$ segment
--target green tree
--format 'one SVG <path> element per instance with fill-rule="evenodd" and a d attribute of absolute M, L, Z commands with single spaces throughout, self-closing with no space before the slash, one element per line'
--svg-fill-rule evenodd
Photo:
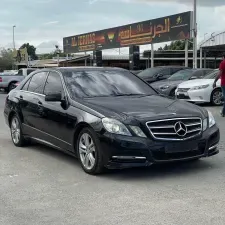
<path fill-rule="evenodd" d="M 30 43 L 25 43 L 19 48 L 21 49 L 26 47 L 27 49 L 28 54 L 32 60 L 37 60 L 38 58 L 36 54 L 36 48 L 32 45 L 28 44 Z"/>
<path fill-rule="evenodd" d="M 12 69 L 13 61 L 13 51 L 10 49 L 2 49 L 0 52 L 0 71 L 8 70 Z"/>
<path fill-rule="evenodd" d="M 43 54 L 39 55 L 39 59 L 43 60 L 44 59 L 52 59 L 53 57 L 57 57 L 57 50 L 53 51 L 50 53 Z M 59 50 L 59 57 L 66 57 L 67 56 L 66 53 L 63 53 L 62 50 L 59 49 L 58 52 Z M 68 56 L 70 57 L 72 55 L 69 54 Z"/>
<path fill-rule="evenodd" d="M 163 48 L 163 50 L 185 50 L 185 40 L 177 40 L 179 41 L 175 41 L 171 42 L 168 46 L 167 43 Z M 188 44 L 188 49 L 191 50 L 193 49 L 193 40 L 190 40 Z M 161 50 L 160 48 L 159 50 Z"/>

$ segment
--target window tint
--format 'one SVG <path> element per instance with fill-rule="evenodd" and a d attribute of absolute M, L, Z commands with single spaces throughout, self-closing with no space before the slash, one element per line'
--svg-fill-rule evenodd
<path fill-rule="evenodd" d="M 181 68 L 171 68 L 171 74 L 173 74 L 183 69 Z"/>
<path fill-rule="evenodd" d="M 45 81 L 47 76 L 47 72 L 38 72 L 40 73 L 36 73 L 31 79 L 28 89 L 28 91 L 38 93 L 43 94 L 43 92 Z"/>
<path fill-rule="evenodd" d="M 198 78 L 200 78 L 204 76 L 204 74 L 202 70 L 197 70 L 199 71 L 195 71 L 192 76 Z"/>
<path fill-rule="evenodd" d="M 151 78 L 160 73 L 162 70 L 163 69 L 159 68 L 155 67 L 157 68 L 149 68 L 139 73 L 138 76 L 142 78 Z"/>
<path fill-rule="evenodd" d="M 208 75 L 203 78 L 205 79 L 215 79 L 219 72 L 219 70 L 217 70 L 212 72 L 208 74 L 206 74 Z"/>
<path fill-rule="evenodd" d="M 44 94 L 55 93 L 60 93 L 58 92 L 62 93 L 63 92 L 63 88 L 61 79 L 59 74 L 55 72 L 50 72 L 48 77 L 46 83 L 44 91 Z"/>
<path fill-rule="evenodd" d="M 189 80 L 191 76 L 192 78 L 193 74 L 195 71 L 191 69 L 186 69 L 188 70 L 181 70 L 172 75 L 170 78 L 167 79 L 173 81 L 182 80 Z"/>
<path fill-rule="evenodd" d="M 121 96 L 144 95 L 151 95 L 156 94 L 154 90 L 144 82 L 140 79 L 131 73 L 127 71 L 113 70 L 96 70 L 85 70 L 81 71 L 77 70 L 69 70 L 63 73 L 66 84 L 71 97 L 77 98 L 98 97 Z"/>
<path fill-rule="evenodd" d="M 27 79 L 29 80 L 26 82 L 21 90 L 23 90 L 27 91 L 28 89 L 29 84 L 31 79 Z"/>
<path fill-rule="evenodd" d="M 159 73 L 163 75 L 170 75 L 171 74 L 170 69 L 171 68 L 168 68 L 161 70 Z"/>
<path fill-rule="evenodd" d="M 204 75 L 211 73 L 213 70 L 205 70 L 203 71 Z"/>

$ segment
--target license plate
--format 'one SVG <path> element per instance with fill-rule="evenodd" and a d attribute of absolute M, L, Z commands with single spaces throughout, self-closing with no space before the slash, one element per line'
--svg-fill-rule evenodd
<path fill-rule="evenodd" d="M 194 151 L 198 150 L 198 144 L 193 142 L 183 142 L 185 143 L 180 144 L 182 143 L 177 144 L 179 143 L 169 143 L 165 148 L 165 152 L 168 153 L 176 153 L 181 152 L 179 153 L 190 151 Z"/>

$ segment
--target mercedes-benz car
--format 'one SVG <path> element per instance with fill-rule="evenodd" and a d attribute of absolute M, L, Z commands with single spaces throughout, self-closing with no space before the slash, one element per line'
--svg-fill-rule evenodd
<path fill-rule="evenodd" d="M 168 96 L 175 97 L 175 93 L 178 85 L 188 80 L 193 80 L 203 78 L 210 72 L 213 70 L 211 69 L 186 69 L 177 72 L 167 79 L 167 80 L 155 82 L 152 84 L 151 84 L 153 88 L 154 88 L 161 93 Z"/>
<path fill-rule="evenodd" d="M 192 80 L 184 82 L 179 85 L 178 86 L 176 92 L 176 97 L 179 99 L 188 100 L 186 101 L 197 103 L 210 103 L 213 105 L 217 106 L 222 104 L 224 100 L 223 101 L 223 96 L 221 88 L 221 80 L 219 79 L 215 88 L 213 88 L 213 84 L 215 79 L 219 72 L 218 68 L 217 70 L 214 71 L 210 73 L 205 77 L 202 79 Z"/>
<path fill-rule="evenodd" d="M 103 172 L 105 168 L 123 168 L 141 166 L 149 166 L 155 163 L 161 163 L 188 160 L 194 160 L 215 155 L 219 152 L 217 147 L 220 139 L 220 133 L 212 114 L 207 110 L 183 101 L 167 98 L 160 95 L 139 77 L 126 70 L 115 68 L 81 67 L 77 68 L 65 68 L 45 69 L 34 72 L 27 77 L 13 90 L 9 93 L 6 99 L 4 113 L 5 119 L 10 128 L 13 145 L 20 147 L 26 145 L 31 140 L 56 148 L 78 158 L 84 171 L 90 174 L 97 174 Z"/>

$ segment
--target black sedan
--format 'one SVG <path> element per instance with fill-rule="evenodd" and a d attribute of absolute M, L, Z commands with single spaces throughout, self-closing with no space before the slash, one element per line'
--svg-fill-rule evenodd
<path fill-rule="evenodd" d="M 15 146 L 20 147 L 26 145 L 30 139 L 66 152 L 78 158 L 85 172 L 92 174 L 100 173 L 106 168 L 122 168 L 140 166 L 148 166 L 154 163 L 197 159 L 214 155 L 218 153 L 217 147 L 220 137 L 219 130 L 211 113 L 204 109 L 184 102 L 163 97 L 157 94 L 149 85 L 133 74 L 126 70 L 113 68 L 67 68 L 45 69 L 34 72 L 27 77 L 13 90 L 7 95 L 4 113 L 5 119 L 10 128 L 12 140 Z"/>
<path fill-rule="evenodd" d="M 177 72 L 184 69 L 188 69 L 187 67 L 179 66 L 158 66 L 160 67 L 149 68 L 137 74 L 138 76 L 144 80 L 149 83 L 152 83 L 158 81 L 167 79 L 172 75 Z"/>
<path fill-rule="evenodd" d="M 165 95 L 167 95 L 173 97 L 175 96 L 175 91 L 178 85 L 185 81 L 190 80 L 197 79 L 201 79 L 205 77 L 208 73 L 214 71 L 211 69 L 185 69 L 187 70 L 182 70 L 177 72 L 174 74 L 169 78 L 167 80 L 155 82 L 151 84 L 152 87 L 161 93 Z"/>

